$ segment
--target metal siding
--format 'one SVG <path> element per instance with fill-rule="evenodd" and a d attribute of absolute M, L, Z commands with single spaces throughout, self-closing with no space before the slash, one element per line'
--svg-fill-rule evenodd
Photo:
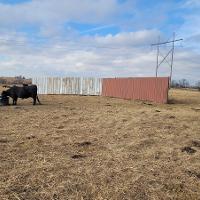
<path fill-rule="evenodd" d="M 162 77 L 157 78 L 107 78 L 103 79 L 102 90 L 102 96 L 106 96 L 115 97 L 126 99 L 134 99 L 152 101 L 160 103 L 167 103 L 168 99 L 168 95 L 169 79 L 168 77 Z"/>
<path fill-rule="evenodd" d="M 102 86 L 102 82 L 100 78 L 71 77 L 62 77 L 64 78 L 58 77 L 34 77 L 36 78 L 32 78 L 32 83 L 37 85 L 38 87 L 38 94 L 68 94 L 87 95 L 101 95 Z"/>
<path fill-rule="evenodd" d="M 36 78 L 38 77 L 32 79 L 32 82 L 38 86 L 38 94 L 66 94 L 89 95 L 101 95 L 105 96 L 116 97 L 126 99 L 135 99 L 151 101 L 162 103 L 167 103 L 168 97 L 169 77 L 149 78 L 107 78 L 103 79 L 97 78 L 70 77 L 59 78 L 51 77 L 44 77 Z"/>

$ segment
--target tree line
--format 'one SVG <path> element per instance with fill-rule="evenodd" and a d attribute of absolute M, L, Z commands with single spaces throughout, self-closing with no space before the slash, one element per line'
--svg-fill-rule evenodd
<path fill-rule="evenodd" d="M 20 76 L 10 77 L 0 77 L 0 84 L 17 84 L 15 85 L 20 84 L 31 84 L 32 80 L 31 82 L 31 79 L 28 79 L 23 76 L 19 75 Z"/>
<path fill-rule="evenodd" d="M 189 81 L 186 79 L 181 79 L 179 80 L 172 80 L 171 85 L 172 88 L 189 88 L 198 89 L 200 92 L 200 80 L 195 83 L 196 84 L 191 85 Z"/>

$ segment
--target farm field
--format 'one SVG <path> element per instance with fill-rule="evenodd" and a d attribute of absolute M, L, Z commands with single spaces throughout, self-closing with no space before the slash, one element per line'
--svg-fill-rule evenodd
<path fill-rule="evenodd" d="M 139 199 L 144 200 L 151 199 L 162 200 L 169 199 L 192 200 L 200 199 L 200 92 L 183 90 L 169 90 L 170 104 L 163 105 L 137 101 L 130 101 L 112 98 L 89 96 L 55 95 L 40 95 L 39 98 L 43 105 L 32 106 L 32 99 L 20 100 L 17 106 L 0 107 L 0 200 L 7 200 L 81 200 L 104 200 Z"/>

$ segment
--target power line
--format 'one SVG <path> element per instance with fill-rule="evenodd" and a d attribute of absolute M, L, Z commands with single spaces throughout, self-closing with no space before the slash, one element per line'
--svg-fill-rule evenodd
<path fill-rule="evenodd" d="M 138 48 L 146 47 L 149 45 L 138 45 L 132 46 L 130 45 L 125 47 L 121 46 L 120 47 L 115 46 L 111 47 L 112 46 L 106 46 L 90 45 L 82 43 L 83 44 L 78 44 L 79 46 L 75 46 L 78 45 L 74 41 L 68 40 L 67 41 L 71 42 L 70 46 L 69 48 L 62 46 L 52 46 L 58 44 L 52 44 L 41 43 L 37 41 L 38 42 L 30 43 L 26 43 L 26 41 L 20 41 L 12 39 L 4 39 L 0 38 L 0 41 L 8 43 L 4 45 L 11 45 L 19 47 L 33 48 L 40 49 L 49 49 L 64 50 L 68 51 L 71 50 L 83 50 L 83 48 L 88 49 L 86 48 L 99 49 L 106 49 L 115 50 L 126 49 L 139 47 Z M 74 48 L 73 46 L 74 44 Z"/>
<path fill-rule="evenodd" d="M 153 46 L 161 45 L 165 44 L 172 43 L 184 40 L 182 39 L 176 39 L 178 40 L 174 40 L 160 43 L 150 44 Z"/>
<path fill-rule="evenodd" d="M 157 46 L 157 50 L 156 65 L 156 77 L 158 77 L 158 69 L 161 64 L 165 61 L 169 62 L 167 60 L 167 59 L 171 54 L 171 60 L 169 64 L 170 66 L 170 85 L 171 83 L 172 75 L 173 67 L 174 59 L 175 43 L 184 40 L 182 39 L 175 39 L 175 33 L 173 33 L 173 40 L 170 41 L 160 42 L 160 35 L 158 38 L 158 43 L 151 44 L 151 46 Z M 172 43 L 172 47 L 171 48 L 167 53 L 165 56 L 161 56 L 164 58 L 159 62 L 159 56 L 161 55 L 160 50 L 160 46 L 167 44 L 170 44 L 168 43 Z"/>

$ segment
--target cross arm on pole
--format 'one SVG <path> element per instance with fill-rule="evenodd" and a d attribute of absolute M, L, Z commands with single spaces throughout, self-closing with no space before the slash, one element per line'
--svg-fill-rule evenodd
<path fill-rule="evenodd" d="M 153 46 L 154 46 L 166 44 L 176 42 L 184 40 L 182 39 L 176 39 L 178 40 L 174 40 L 166 42 L 156 43 L 150 45 Z"/>

